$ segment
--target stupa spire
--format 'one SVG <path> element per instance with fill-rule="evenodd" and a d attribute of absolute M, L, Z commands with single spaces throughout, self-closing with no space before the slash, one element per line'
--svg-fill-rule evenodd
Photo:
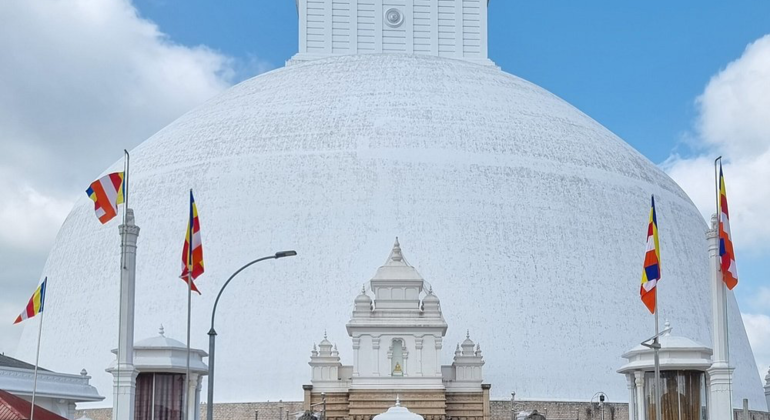
<path fill-rule="evenodd" d="M 298 54 L 293 57 L 291 62 L 315 60 L 333 56 L 375 54 L 400 54 L 436 56 L 469 61 L 490 65 L 494 64 L 488 59 L 488 1 L 441 0 L 442 7 L 426 7 L 416 2 L 399 3 L 377 2 L 367 2 L 359 0 L 334 0 L 334 7 L 320 7 L 317 0 L 296 0 L 299 19 L 299 39 Z M 445 28 L 439 31 L 439 25 Z"/>
<path fill-rule="evenodd" d="M 404 260 L 398 237 L 396 237 L 394 245 L 392 250 L 388 258 L 387 265 L 394 265 L 391 263 L 402 264 Z"/>

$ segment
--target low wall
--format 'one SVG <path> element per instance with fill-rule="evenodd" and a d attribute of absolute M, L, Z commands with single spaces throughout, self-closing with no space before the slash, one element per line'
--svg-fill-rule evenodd
<path fill-rule="evenodd" d="M 547 420 L 602 420 L 602 413 L 596 404 L 583 402 L 515 401 L 512 406 L 511 401 L 490 400 L 491 420 L 515 420 L 515 414 L 524 411 L 531 411 L 536 410 L 545 415 Z M 302 411 L 303 402 L 297 401 L 277 402 L 247 403 L 223 403 L 214 405 L 214 418 L 218 420 L 295 420 L 290 414 Z M 604 407 L 604 420 L 629 420 L 628 413 L 628 405 L 624 403 L 606 403 Z M 77 410 L 76 419 L 85 415 L 93 420 L 111 420 L 111 408 L 105 409 Z M 770 420 L 770 412 L 749 411 L 749 417 L 745 418 L 742 410 L 736 408 L 734 420 Z M 206 420 L 206 404 L 201 404 L 200 419 Z"/>
<path fill-rule="evenodd" d="M 604 414 L 602 418 L 602 410 L 597 404 L 593 404 L 589 402 L 558 402 L 536 401 L 520 401 L 516 400 L 512 405 L 510 401 L 491 401 L 492 420 L 515 420 L 515 415 L 522 411 L 529 412 L 535 410 L 544 415 L 547 420 L 599 420 L 603 418 L 605 420 L 629 420 L 628 415 L 628 405 L 625 403 L 605 403 L 603 408 Z"/>

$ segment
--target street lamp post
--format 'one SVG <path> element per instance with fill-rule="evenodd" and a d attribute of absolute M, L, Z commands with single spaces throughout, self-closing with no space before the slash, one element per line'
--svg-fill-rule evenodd
<path fill-rule="evenodd" d="M 294 250 L 277 252 L 273 255 L 260 258 L 250 262 L 245 265 L 232 274 L 228 280 L 224 283 L 217 296 L 213 307 L 211 319 L 211 327 L 208 333 L 209 337 L 208 378 L 207 413 L 207 420 L 213 420 L 213 392 L 214 376 L 215 354 L 215 339 L 217 334 L 214 327 L 214 323 L 217 306 L 220 298 L 223 292 L 232 279 L 241 272 L 252 265 L 265 260 L 282 258 L 298 255 Z"/>

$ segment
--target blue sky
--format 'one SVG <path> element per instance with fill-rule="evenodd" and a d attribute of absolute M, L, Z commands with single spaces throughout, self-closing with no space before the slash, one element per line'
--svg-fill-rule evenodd
<path fill-rule="evenodd" d="M 613 1 L 538 1 L 492 0 L 490 4 L 490 56 L 502 69 L 544 87 L 577 107 L 613 131 L 655 162 L 662 162 L 679 143 L 681 136 L 690 129 L 694 113 L 693 101 L 702 91 L 709 79 L 728 63 L 739 57 L 747 44 L 770 32 L 770 3 L 757 1 L 719 2 L 715 1 L 649 2 L 634 5 Z M 297 51 L 297 18 L 294 0 L 273 1 L 139 0 L 136 4 L 141 14 L 155 22 L 176 42 L 188 45 L 202 44 L 247 61 L 255 57 L 279 67 Z"/>
<path fill-rule="evenodd" d="M 9 0 L 0 4 L 0 99 L 0 193 L 6 198 L 0 205 L 0 264 L 7 268 L 0 273 L 0 282 L 8 293 L 0 294 L 0 317 L 14 318 L 35 286 L 48 250 L 72 203 L 100 171 L 120 157 L 112 152 L 135 146 L 185 112 L 236 82 L 271 68 L 281 67 L 297 50 L 297 15 L 294 0 L 101 0 L 97 1 Z M 635 2 L 599 1 L 491 0 L 489 28 L 490 57 L 502 69 L 548 89 L 603 124 L 657 164 L 661 164 L 679 182 L 706 215 L 713 198 L 707 163 L 717 154 L 724 154 L 733 214 L 741 283 L 736 291 L 758 361 L 766 368 L 770 361 L 770 233 L 764 220 L 770 205 L 770 157 L 770 37 L 770 1 L 721 1 Z M 0 351 L 13 352 L 19 331 L 0 324 Z M 69 159 L 73 164 L 61 167 L 60 159 Z"/>

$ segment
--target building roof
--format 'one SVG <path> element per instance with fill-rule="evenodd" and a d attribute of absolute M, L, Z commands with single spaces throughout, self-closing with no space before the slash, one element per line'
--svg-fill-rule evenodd
<path fill-rule="evenodd" d="M 27 369 L 34 370 L 35 366 L 31 364 L 22 361 L 5 355 L 0 353 L 0 367 L 7 367 L 21 369 Z M 38 371 L 47 371 L 49 370 L 38 367 Z"/>
<path fill-rule="evenodd" d="M 31 403 L 4 390 L 0 390 L 0 420 L 29 420 L 31 408 Z M 35 404 L 35 419 L 40 420 L 68 420 Z"/>

